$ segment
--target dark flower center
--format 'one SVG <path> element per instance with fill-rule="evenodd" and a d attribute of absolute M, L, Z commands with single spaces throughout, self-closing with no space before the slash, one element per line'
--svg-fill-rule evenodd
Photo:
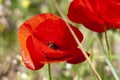
<path fill-rule="evenodd" d="M 49 41 L 47 44 L 50 48 L 57 50 L 59 47 L 57 44 Z"/>

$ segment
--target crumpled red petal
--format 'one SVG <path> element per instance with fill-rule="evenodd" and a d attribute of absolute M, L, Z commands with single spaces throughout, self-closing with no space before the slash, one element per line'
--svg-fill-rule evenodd
<path fill-rule="evenodd" d="M 49 13 L 47 13 L 43 14 L 37 15 L 26 21 L 19 29 L 18 34 L 18 38 L 22 52 L 23 61 L 28 68 L 35 70 L 39 69 L 43 67 L 45 63 L 58 62 L 66 61 L 72 64 L 76 64 L 85 60 L 85 59 L 81 51 L 77 49 L 77 44 L 74 39 L 72 35 L 68 29 L 64 21 L 57 16 Z M 72 26 L 71 27 L 74 31 L 76 35 L 77 35 L 80 42 L 83 40 L 83 36 L 81 32 L 76 28 Z M 53 44 L 57 46 L 57 48 L 55 49 L 49 46 L 51 45 L 48 44 Z M 79 56 L 79 60 L 78 58 Z"/>
<path fill-rule="evenodd" d="M 31 52 L 32 52 L 36 53 L 34 52 L 35 50 L 39 57 L 39 55 L 40 55 L 44 57 L 43 59 L 39 59 L 40 62 L 43 63 L 56 62 L 64 61 L 68 59 L 69 59 L 69 55 L 70 55 L 67 51 L 63 51 L 57 50 L 52 49 L 48 46 L 34 37 L 33 36 L 29 37 L 31 38 L 29 42 L 27 40 L 27 44 L 29 44 L 27 45 L 29 52 L 31 49 L 31 51 L 30 54 L 34 54 L 32 53 Z M 32 42 L 33 44 L 31 44 Z M 30 43 L 31 45 L 29 45 Z"/>
<path fill-rule="evenodd" d="M 83 24 L 85 27 L 93 31 L 98 32 L 103 32 L 105 31 L 104 27 L 106 24 L 106 30 L 107 30 L 111 28 L 119 28 L 120 24 L 119 21 L 120 23 L 120 10 L 119 10 L 120 8 L 119 1 L 114 0 L 110 1 L 112 0 L 73 0 L 70 5 L 68 12 L 68 18 L 74 22 Z"/>
<path fill-rule="evenodd" d="M 58 45 L 63 47 L 60 47 L 60 49 L 64 49 L 64 50 L 68 48 L 69 49 L 71 48 L 69 47 L 77 46 L 76 42 L 75 41 L 67 27 L 64 21 L 62 20 L 58 17 L 57 16 L 56 20 L 52 19 L 48 19 L 44 21 L 45 22 L 39 24 L 39 26 L 34 29 L 33 34 L 36 38 L 45 43 L 48 43 L 48 41 L 50 42 L 54 42 Z M 79 40 L 80 40 L 80 43 L 83 39 L 83 36 L 81 32 L 76 28 L 72 26 L 71 26 L 74 30 L 77 35 Z"/>
<path fill-rule="evenodd" d="M 77 64 L 85 61 L 86 59 L 80 49 L 77 48 L 74 52 L 73 50 L 73 54 L 74 54 L 72 59 L 70 59 L 66 62 L 73 64 Z M 91 56 L 89 55 L 91 54 L 87 53 L 88 56 Z M 77 54 L 78 53 L 80 54 Z"/>
<path fill-rule="evenodd" d="M 52 23 L 52 21 L 48 22 L 44 22 L 47 23 L 42 25 L 38 25 L 41 27 L 38 29 L 36 29 L 37 31 L 36 30 L 34 34 L 38 35 L 36 36 L 33 35 L 32 38 L 31 42 L 27 43 L 30 44 L 31 44 L 32 41 L 33 43 L 34 44 L 30 46 L 26 46 L 28 47 L 28 50 L 32 48 L 33 52 L 34 51 L 37 51 L 39 55 L 40 54 L 44 55 L 44 60 L 39 61 L 42 63 L 53 62 L 67 61 L 65 60 L 71 59 L 74 57 L 72 56 L 76 54 L 70 52 L 74 51 L 76 52 L 75 50 L 77 47 L 77 45 L 74 39 L 68 29 L 66 25 L 61 23 L 52 25 L 52 26 L 50 26 Z M 60 47 L 60 49 L 56 50 L 55 50 L 51 48 L 47 45 L 46 44 L 47 42 L 45 41 L 49 41 L 50 40 L 57 43 Z M 82 42 L 83 35 L 82 37 L 82 33 L 80 33 L 80 31 L 76 28 L 71 26 L 73 30 L 74 30 L 81 40 Z M 56 25 L 59 27 L 52 27 L 55 25 Z M 43 30 L 42 28 L 40 28 L 44 25 Z M 79 54 L 78 55 L 82 53 L 79 53 L 79 52 L 75 55 Z M 57 31 L 57 35 L 52 33 L 56 33 Z M 34 50 L 32 47 L 34 46 Z M 48 25 L 46 27 L 46 24 Z M 54 23 L 56 23 L 55 21 Z M 74 47 L 75 49 L 73 49 Z M 60 25 L 60 28 L 59 26 Z"/>
<path fill-rule="evenodd" d="M 104 21 L 112 26 L 112 27 L 117 29 L 118 27 L 120 30 L 120 1 L 118 0 L 98 0 L 97 3 L 99 6 L 99 13 Z M 102 6 L 101 7 L 101 5 L 102 5 Z"/>
<path fill-rule="evenodd" d="M 27 67 L 31 69 L 36 70 L 43 67 L 43 64 L 39 64 L 38 59 L 34 58 L 35 57 L 34 53 L 33 55 L 30 54 L 27 47 L 26 46 L 27 42 L 26 42 L 28 38 L 31 34 L 30 31 L 31 31 L 30 27 L 24 25 L 23 24 L 21 28 L 20 26 L 18 33 L 18 37 L 20 45 L 20 50 L 22 55 L 22 59 L 24 63 L 26 66 Z"/>

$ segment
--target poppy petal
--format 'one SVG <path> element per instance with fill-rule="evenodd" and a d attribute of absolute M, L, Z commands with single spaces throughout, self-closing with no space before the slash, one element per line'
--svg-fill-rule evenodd
<path fill-rule="evenodd" d="M 40 25 L 34 29 L 33 34 L 35 37 L 46 44 L 49 42 L 52 42 L 57 44 L 59 46 L 63 46 L 59 48 L 61 49 L 61 48 L 65 50 L 66 48 L 66 50 L 72 48 L 70 47 L 76 46 L 77 48 L 77 45 L 73 37 L 67 27 L 67 26 L 63 20 L 58 17 L 53 17 L 53 20 L 49 15 L 46 20 L 43 22 L 38 24 Z M 82 41 L 83 40 L 83 36 L 81 32 L 76 28 L 72 26 L 70 27 L 73 28 L 75 32 L 78 37 L 79 41 Z M 45 17 L 48 15 L 42 15 Z M 50 16 L 54 16 L 56 15 L 52 15 Z M 55 18 L 57 19 L 54 19 Z"/>
<path fill-rule="evenodd" d="M 99 13 L 101 16 L 104 21 L 105 19 L 105 22 L 111 24 L 109 25 L 113 26 L 113 28 L 119 28 L 120 30 L 120 1 L 118 0 L 99 0 L 97 3 L 99 7 Z M 102 5 L 102 6 L 101 7 L 101 5 Z"/>
<path fill-rule="evenodd" d="M 34 70 L 36 70 L 41 68 L 45 65 L 42 63 L 39 62 L 44 59 L 43 55 L 39 53 L 39 55 L 37 51 L 38 50 L 35 50 L 32 40 L 32 35 L 31 37 L 30 35 L 26 41 L 27 42 L 26 45 L 27 47 L 31 58 L 34 63 Z M 42 52 L 41 51 L 41 53 L 42 53 Z"/>
<path fill-rule="evenodd" d="M 74 54 L 72 59 L 71 59 L 66 62 L 73 64 L 77 64 L 85 61 L 86 59 L 80 49 L 75 49 L 77 50 L 74 50 L 73 54 Z M 91 55 L 89 53 L 85 53 L 89 56 Z"/>
<path fill-rule="evenodd" d="M 37 39 L 38 38 L 32 37 L 31 41 L 27 44 L 30 44 L 32 42 L 33 43 L 30 47 L 30 45 L 27 46 L 29 51 L 30 50 L 32 49 L 32 52 L 34 52 L 35 54 L 34 50 L 35 52 L 36 50 L 36 54 L 44 56 L 44 57 L 42 60 L 40 57 L 39 61 L 42 63 L 56 62 L 65 61 L 71 58 L 69 57 L 70 55 L 70 53 L 66 51 L 55 50 L 51 48 L 47 45 Z M 34 53 L 31 53 L 31 55 L 32 54 Z"/>
<path fill-rule="evenodd" d="M 26 46 L 26 41 L 31 34 L 30 31 L 31 33 L 31 28 L 30 27 L 23 24 L 19 29 L 18 34 L 18 38 L 20 46 L 21 49 L 20 49 L 22 56 L 23 61 L 26 66 L 27 67 L 34 70 L 41 68 L 43 65 L 36 66 L 36 61 L 33 61 L 31 55 L 30 55 L 28 50 Z"/>
<path fill-rule="evenodd" d="M 18 33 L 18 38 L 20 45 L 22 53 L 23 61 L 28 68 L 35 70 L 37 70 L 43 67 L 45 63 L 58 62 L 64 61 L 68 61 L 70 63 L 75 63 L 82 62 L 82 60 L 77 60 L 78 56 L 81 57 L 82 53 L 76 50 L 77 48 L 77 44 L 69 30 L 65 22 L 59 17 L 53 14 L 47 13 L 43 13 L 45 14 L 40 14 L 35 16 L 28 20 L 21 26 L 20 27 Z M 83 36 L 81 32 L 75 27 L 71 25 L 71 27 L 74 31 L 78 38 L 80 42 L 83 40 Z M 76 52 L 73 52 L 74 51 Z"/>
<path fill-rule="evenodd" d="M 87 0 L 74 0 L 70 5 L 68 12 L 68 18 L 72 21 L 77 23 L 81 23 L 87 28 L 93 31 L 100 32 L 104 32 L 105 31 L 104 28 L 105 23 L 104 20 L 100 19 L 102 18 L 98 16 L 100 15 L 96 13 L 98 11 L 96 10 L 97 11 L 93 10 L 96 8 L 95 5 L 97 6 L 95 3 L 93 6 L 93 2 L 94 4 L 95 2 Z M 110 26 L 107 26 L 106 30 L 107 28 L 107 30 L 111 28 Z"/>

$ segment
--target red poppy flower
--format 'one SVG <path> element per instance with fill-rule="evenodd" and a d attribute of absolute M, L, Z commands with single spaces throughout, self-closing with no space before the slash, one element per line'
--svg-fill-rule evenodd
<path fill-rule="evenodd" d="M 23 24 L 20 27 L 18 31 L 18 39 L 20 44 L 22 57 L 23 61 L 28 68 L 35 70 L 39 69 L 43 67 L 45 63 L 56 62 L 58 62 L 67 61 L 68 63 L 75 64 L 82 62 L 86 59 L 85 58 L 82 53 L 77 47 L 77 45 L 75 41 L 67 27 L 65 23 L 62 19 L 55 15 L 48 13 L 43 14 L 37 15 L 28 20 Z M 83 37 L 82 33 L 76 28 L 72 26 L 71 27 L 75 32 L 79 40 L 82 41 Z"/>
<path fill-rule="evenodd" d="M 85 27 L 93 31 L 100 32 L 104 32 L 105 30 L 104 31 L 104 27 L 106 24 L 106 28 L 107 30 L 111 28 L 120 28 L 120 1 L 118 0 L 73 0 L 70 5 L 69 9 L 68 14 L 69 19 L 73 21 L 74 22 L 78 23 L 82 23 Z"/>

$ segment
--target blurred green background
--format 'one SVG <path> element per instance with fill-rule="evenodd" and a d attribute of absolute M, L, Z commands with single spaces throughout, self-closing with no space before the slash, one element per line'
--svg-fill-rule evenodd
<path fill-rule="evenodd" d="M 19 45 L 17 39 L 17 31 L 20 25 L 25 21 L 31 17 L 37 14 L 44 13 L 48 12 L 53 13 L 59 16 L 60 16 L 54 5 L 51 1 L 52 0 L 0 0 L 0 80 L 48 80 L 48 76 L 47 65 L 43 68 L 39 70 L 35 71 L 30 70 L 25 67 L 21 60 L 21 55 L 19 51 Z M 112 58 L 113 58 L 112 62 L 114 69 L 113 67 L 113 72 L 111 70 L 112 70 L 111 66 L 108 65 L 109 60 L 105 57 L 107 56 L 104 51 L 105 50 L 106 51 L 105 39 L 104 38 L 104 33 L 98 33 L 92 32 L 89 30 L 83 27 L 79 24 L 73 24 L 77 27 L 83 32 L 84 36 L 84 40 L 82 43 L 83 46 L 85 50 L 91 54 L 90 58 L 95 66 L 98 72 L 102 78 L 104 80 L 117 80 L 116 76 L 112 74 L 114 73 L 112 72 L 118 73 L 117 74 L 117 76 L 120 76 L 120 31 L 118 30 L 109 30 L 108 33 L 108 37 L 112 54 Z M 94 75 L 92 70 L 89 65 L 87 61 L 84 62 L 76 65 L 74 65 L 66 64 L 65 62 L 59 63 L 53 63 L 52 66 L 52 74 L 53 80 L 97 80 L 96 76 Z M 64 14 L 66 15 L 71 0 L 57 0 L 59 6 Z M 101 44 L 100 42 L 101 40 Z"/>

